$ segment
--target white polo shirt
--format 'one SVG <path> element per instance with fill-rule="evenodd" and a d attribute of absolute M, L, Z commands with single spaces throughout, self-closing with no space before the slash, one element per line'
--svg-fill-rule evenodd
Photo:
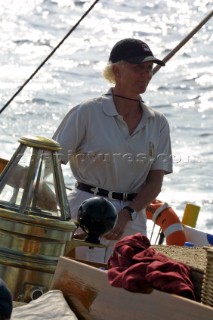
<path fill-rule="evenodd" d="M 163 170 L 167 173 L 172 173 L 172 161 L 170 135 L 168 122 L 163 114 L 146 106 L 142 101 L 140 106 L 143 110 L 143 115 L 141 120 L 134 132 L 130 136 L 127 124 L 118 113 L 114 104 L 110 89 L 107 94 L 83 103 L 71 109 L 65 117 L 52 138 L 59 142 L 62 148 L 61 159 L 64 164 L 70 161 L 71 169 L 76 180 L 90 185 L 112 191 L 132 193 L 137 192 L 140 186 L 144 184 L 150 170 Z"/>

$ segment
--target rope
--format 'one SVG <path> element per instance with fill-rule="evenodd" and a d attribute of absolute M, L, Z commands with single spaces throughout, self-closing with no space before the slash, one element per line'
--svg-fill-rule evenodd
<path fill-rule="evenodd" d="M 16 92 L 8 101 L 2 108 L 0 111 L 0 115 L 6 108 L 13 100 L 22 90 L 27 84 L 43 66 L 67 38 L 77 27 L 80 23 L 87 15 L 89 13 L 99 0 L 96 0 L 83 15 L 79 20 L 71 29 L 59 43 L 45 59 L 39 66 L 32 74 Z M 192 30 L 169 54 L 162 60 L 166 63 L 169 60 L 192 38 L 201 28 L 213 15 L 213 10 Z M 162 66 L 158 65 L 153 69 L 153 76 L 158 71 L 161 67 Z"/>
<path fill-rule="evenodd" d="M 213 10 L 195 27 L 176 47 L 162 60 L 165 62 L 165 63 L 173 57 L 188 41 L 200 30 L 202 26 L 206 24 L 209 19 L 213 16 Z M 162 66 L 158 65 L 153 69 L 153 75 L 158 71 L 161 67 Z"/>
<path fill-rule="evenodd" d="M 88 14 L 99 1 L 100 0 L 96 0 L 82 16 L 78 21 L 63 38 L 58 44 L 43 61 L 31 75 L 23 84 L 8 101 L 2 108 L 0 111 L 0 115 L 13 100 L 23 89 L 28 83 L 37 73 L 44 65 L 56 51 L 63 43 L 69 36 L 77 27 L 80 23 Z"/>

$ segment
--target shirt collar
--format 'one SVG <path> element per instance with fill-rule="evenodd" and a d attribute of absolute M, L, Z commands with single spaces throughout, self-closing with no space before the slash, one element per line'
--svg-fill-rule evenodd
<path fill-rule="evenodd" d="M 102 105 L 104 113 L 109 116 L 117 116 L 119 115 L 114 104 L 112 92 L 112 88 L 111 88 L 105 93 L 107 94 L 102 95 Z M 146 106 L 142 100 L 141 101 L 141 107 L 143 110 L 143 116 L 144 122 L 147 118 L 155 116 L 154 115 L 154 111 L 150 108 Z"/>
<path fill-rule="evenodd" d="M 104 113 L 109 116 L 117 116 L 118 114 L 118 113 L 114 104 L 112 92 L 112 88 L 111 88 L 105 93 L 107 94 L 102 95 L 102 105 Z"/>

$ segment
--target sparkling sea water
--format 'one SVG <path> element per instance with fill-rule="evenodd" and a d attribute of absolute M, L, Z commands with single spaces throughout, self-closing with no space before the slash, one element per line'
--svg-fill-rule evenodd
<path fill-rule="evenodd" d="M 163 59 L 212 9 L 212 1 L 204 0 L 158 0 L 148 1 L 100 0 L 53 56 L 22 91 L 0 115 L 0 157 L 10 159 L 18 145 L 17 141 L 22 135 L 31 134 L 51 137 L 58 125 L 70 108 L 84 100 L 100 95 L 105 92 L 109 85 L 102 77 L 102 70 L 107 62 L 110 50 L 114 43 L 123 38 L 130 37 L 140 38 L 148 43 L 156 56 Z M 162 191 L 158 198 L 169 203 L 181 218 L 187 202 L 202 206 L 197 223 L 197 228 L 213 233 L 213 98 L 213 19 L 211 19 L 153 78 L 146 93 L 142 97 L 147 104 L 163 112 L 170 123 L 174 162 L 174 173 L 165 177 Z M 4 105 L 76 23 L 93 2 L 88 0 L 83 1 L 61 0 L 7 0 L 0 4 L 0 36 L 1 40 L 0 61 L 1 66 L 0 79 L 0 109 Z M 73 178 L 67 165 L 64 169 L 65 182 L 69 186 L 73 185 Z"/>

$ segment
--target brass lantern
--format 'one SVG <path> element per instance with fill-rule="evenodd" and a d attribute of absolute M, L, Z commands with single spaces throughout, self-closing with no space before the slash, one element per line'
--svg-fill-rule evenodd
<path fill-rule="evenodd" d="M 65 221 L 70 219 L 69 207 L 66 194 L 61 167 L 58 157 L 58 153 L 61 148 L 59 144 L 52 139 L 36 136 L 37 137 L 27 136 L 20 139 L 20 145 L 14 154 L 8 165 L 3 172 L 0 178 L 0 202 L 1 206 L 11 209 L 18 213 L 25 214 L 29 214 L 41 216 L 45 216 Z"/>
<path fill-rule="evenodd" d="M 4 168 L 0 176 L 0 277 L 5 281 L 12 292 L 14 300 L 28 302 L 45 292 L 49 289 L 52 279 L 59 257 L 65 253 L 67 243 L 72 243 L 73 236 L 78 224 L 71 219 L 61 166 L 59 159 L 60 145 L 52 139 L 36 136 L 26 136 L 19 140 L 20 144 L 16 151 L 8 163 Z"/>

